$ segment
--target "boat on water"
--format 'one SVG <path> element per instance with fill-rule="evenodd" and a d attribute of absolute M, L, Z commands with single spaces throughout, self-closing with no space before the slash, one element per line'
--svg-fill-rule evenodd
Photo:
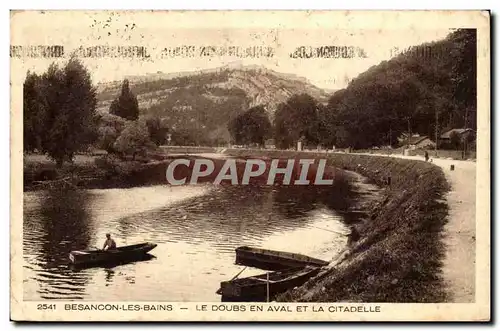
<path fill-rule="evenodd" d="M 318 274 L 321 268 L 313 266 L 307 266 L 305 267 L 297 267 L 284 270 L 261 274 L 258 275 L 221 282 L 219 290 L 216 293 L 222 296 L 222 301 L 253 301 L 257 302 L 266 300 L 269 287 L 269 298 L 273 299 L 277 294 L 285 292 L 290 289 L 303 284 L 312 277 Z"/>
<path fill-rule="evenodd" d="M 69 254 L 69 259 L 73 265 L 89 265 L 128 261 L 133 260 L 140 259 L 147 255 L 148 252 L 155 248 L 157 244 L 152 243 L 144 243 L 126 246 L 118 247 L 115 249 L 103 251 L 98 249 L 90 250 L 81 250 L 71 251 Z"/>
<path fill-rule="evenodd" d="M 328 265 L 329 262 L 301 254 L 257 248 L 246 246 L 243 246 L 236 248 L 236 264 L 267 270 L 275 271 L 298 267 L 304 267 L 309 266 L 322 267 Z"/>
<path fill-rule="evenodd" d="M 77 264 L 69 263 L 68 266 L 69 269 L 75 272 L 78 272 L 90 268 L 97 268 L 112 269 L 116 267 L 132 263 L 136 263 L 153 260 L 157 257 L 149 253 L 143 254 L 145 255 L 135 257 L 118 260 L 100 262 L 92 263 Z"/>

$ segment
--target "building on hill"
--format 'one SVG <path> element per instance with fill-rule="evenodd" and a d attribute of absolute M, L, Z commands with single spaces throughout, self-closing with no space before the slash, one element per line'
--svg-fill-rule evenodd
<path fill-rule="evenodd" d="M 430 139 L 429 137 L 425 136 L 413 136 L 408 140 L 402 141 L 402 145 L 404 146 L 408 146 L 410 150 L 411 149 L 417 149 L 434 148 L 435 146 L 435 142 Z"/>
<path fill-rule="evenodd" d="M 268 149 L 274 149 L 276 148 L 275 141 L 274 139 L 267 139 L 265 142 L 265 148 Z"/>
<path fill-rule="evenodd" d="M 440 137 L 441 142 L 446 143 L 451 143 L 451 137 L 454 135 L 452 134 L 456 134 L 461 138 L 459 139 L 463 141 L 466 137 L 467 138 L 471 135 L 475 135 L 475 131 L 469 128 L 465 128 L 457 129 L 459 128 L 456 129 L 452 129 L 447 131 L 443 133 Z"/>
<path fill-rule="evenodd" d="M 445 132 L 440 136 L 440 140 L 439 144 L 440 148 L 445 149 L 462 150 L 465 152 L 476 149 L 476 133 L 473 129 L 467 128 L 461 128 L 457 129 L 452 129 Z"/>

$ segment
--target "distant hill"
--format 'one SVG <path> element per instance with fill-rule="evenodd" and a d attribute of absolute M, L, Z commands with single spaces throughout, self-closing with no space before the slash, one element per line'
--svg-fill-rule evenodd
<path fill-rule="evenodd" d="M 221 143 L 229 141 L 229 134 L 227 130 L 227 124 L 231 119 L 253 106 L 260 105 L 264 106 L 271 120 L 278 104 L 285 101 L 291 96 L 295 94 L 307 93 L 322 103 L 327 103 L 331 93 L 312 85 L 307 79 L 291 74 L 280 73 L 260 66 L 227 66 L 219 68 L 195 72 L 161 73 L 127 77 L 130 83 L 131 89 L 138 99 L 141 115 L 152 115 L 160 117 L 174 131 L 181 131 L 185 134 L 192 136 L 193 143 Z M 111 102 L 119 95 L 122 81 L 99 84 L 98 89 L 98 112 L 108 112 Z"/>
<path fill-rule="evenodd" d="M 459 29 L 452 32 L 444 39 L 413 46 L 396 56 L 370 68 L 353 79 L 346 88 L 338 91 L 333 94 L 321 121 L 324 125 L 322 143 L 327 146 L 350 147 L 360 149 L 394 144 L 402 134 L 411 135 L 417 133 L 422 136 L 435 137 L 436 132 L 442 132 L 452 129 L 477 129 L 477 95 L 476 91 L 477 81 L 476 65 L 477 57 L 477 31 L 473 29 Z"/>

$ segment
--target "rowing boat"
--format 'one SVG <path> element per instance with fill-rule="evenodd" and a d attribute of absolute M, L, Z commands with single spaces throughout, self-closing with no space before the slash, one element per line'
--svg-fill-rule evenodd
<path fill-rule="evenodd" d="M 98 249 L 92 250 L 81 250 L 71 251 L 69 254 L 69 258 L 72 264 L 76 265 L 91 264 L 97 264 L 111 262 L 118 262 L 139 259 L 157 246 L 157 244 L 151 243 L 142 243 L 133 245 L 118 247 L 115 249 L 103 251 Z"/>
<path fill-rule="evenodd" d="M 258 248 L 244 246 L 236 248 L 236 264 L 268 270 L 282 270 L 290 268 L 299 267 L 303 268 L 307 266 L 323 267 L 329 264 L 329 262 L 311 257 L 301 254 Z"/>
<path fill-rule="evenodd" d="M 310 278 L 318 274 L 321 268 L 312 266 L 298 267 L 285 270 L 272 272 L 249 277 L 237 279 L 221 282 L 220 288 L 216 293 L 222 296 L 224 301 L 261 301 L 266 300 L 268 288 L 269 288 L 269 298 L 271 299 L 278 294 L 305 283 Z"/>

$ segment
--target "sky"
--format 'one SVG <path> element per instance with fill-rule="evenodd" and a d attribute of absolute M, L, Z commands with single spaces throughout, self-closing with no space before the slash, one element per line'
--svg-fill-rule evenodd
<path fill-rule="evenodd" d="M 148 59 L 103 57 L 81 58 L 91 72 L 94 82 L 101 82 L 121 80 L 126 76 L 160 72 L 168 73 L 203 70 L 228 65 L 261 65 L 279 72 L 290 73 L 306 78 L 313 84 L 324 89 L 337 89 L 345 87 L 347 80 L 355 77 L 372 66 L 390 58 L 394 48 L 403 49 L 426 42 L 442 39 L 451 31 L 449 27 L 433 24 L 433 28 L 419 27 L 391 17 L 386 21 L 382 19 L 370 23 L 371 16 L 350 18 L 345 16 L 318 16 L 293 13 L 289 14 L 241 15 L 216 13 L 212 15 L 182 15 L 169 12 L 142 12 L 133 14 L 120 12 L 22 12 L 11 16 L 11 45 L 29 46 L 38 45 L 64 45 L 65 57 L 55 61 L 63 64 L 72 52 L 80 47 L 105 46 L 136 46 L 145 47 L 149 55 Z M 306 49 L 314 49 L 321 46 L 352 47 L 355 56 L 351 58 L 294 58 L 289 55 L 302 45 Z M 23 80 L 28 70 L 43 73 L 54 59 L 21 57 L 11 59 L 11 69 L 14 79 Z M 254 47 L 272 50 L 272 56 L 250 57 L 207 55 L 206 50 L 211 47 L 221 49 Z M 189 50 L 187 56 L 168 52 L 182 46 Z"/>

